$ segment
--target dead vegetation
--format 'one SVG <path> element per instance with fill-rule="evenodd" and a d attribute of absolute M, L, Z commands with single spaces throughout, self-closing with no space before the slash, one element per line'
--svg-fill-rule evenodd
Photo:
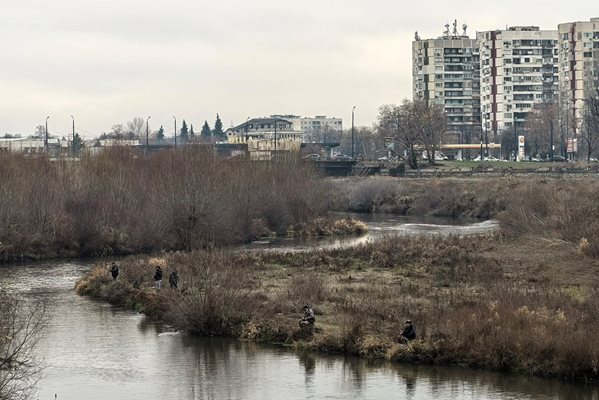
<path fill-rule="evenodd" d="M 108 150 L 97 156 L 82 157 L 79 161 L 49 160 L 5 153 L 0 154 L 0 260 L 70 256 L 98 256 L 130 254 L 161 250 L 185 250 L 244 242 L 272 233 L 285 234 L 288 228 L 299 223 L 306 223 L 326 213 L 328 198 L 326 185 L 305 163 L 292 159 L 271 163 L 220 160 L 213 152 L 190 147 L 176 152 L 162 152 L 145 158 L 126 149 Z"/>
<path fill-rule="evenodd" d="M 301 349 L 359 355 L 363 357 L 436 364 L 454 364 L 522 372 L 549 377 L 587 381 L 599 381 L 599 344 L 596 332 L 599 327 L 599 305 L 595 288 L 599 279 L 587 271 L 596 269 L 594 262 L 567 245 L 538 250 L 546 256 L 537 264 L 526 258 L 536 254 L 534 242 L 496 236 L 469 238 L 393 238 L 345 249 L 294 253 L 197 251 L 164 255 L 151 261 L 133 259 L 122 263 L 128 286 L 133 276 L 145 273 L 147 283 L 135 293 L 144 293 L 152 311 L 161 303 L 164 309 L 150 313 L 177 328 L 204 335 L 218 334 L 238 337 L 259 342 L 285 342 Z M 177 268 L 181 277 L 180 290 L 164 289 L 158 292 L 149 288 L 153 265 L 158 259 L 169 269 Z M 94 287 L 88 294 L 114 300 L 113 291 L 120 291 L 118 283 L 111 283 L 104 268 L 88 276 L 101 283 L 91 286 L 86 276 L 78 285 L 78 289 Z M 315 334 L 300 331 L 297 325 L 304 303 L 313 306 L 317 319 Z M 398 343 L 398 335 L 406 318 L 415 321 L 419 339 L 406 346 Z M 138 272 L 127 275 L 129 267 Z"/>

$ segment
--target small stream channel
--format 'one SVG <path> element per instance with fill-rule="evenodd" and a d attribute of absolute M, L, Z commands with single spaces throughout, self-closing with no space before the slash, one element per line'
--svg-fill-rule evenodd
<path fill-rule="evenodd" d="M 310 354 L 299 354 L 283 347 L 263 346 L 220 338 L 197 338 L 170 332 L 168 327 L 154 323 L 133 311 L 121 309 L 76 295 L 73 289 L 76 280 L 90 269 L 90 262 L 63 262 L 33 263 L 15 266 L 0 266 L 0 285 L 30 297 L 46 299 L 49 309 L 49 325 L 36 351 L 48 367 L 40 383 L 39 400 L 53 400 L 56 393 L 58 400 L 249 399 L 453 399 L 599 399 L 599 387 L 574 385 L 511 374 L 504 374 L 459 368 L 401 365 L 382 362 L 368 362 L 357 358 Z M 467 223 L 448 220 L 377 216 L 366 219 L 371 231 L 365 239 L 327 239 L 314 241 L 280 240 L 250 245 L 255 248 L 298 249 L 319 246 L 349 245 L 364 240 L 373 240 L 387 233 L 430 234 L 469 234 L 486 232 L 496 227 L 493 222 Z"/>

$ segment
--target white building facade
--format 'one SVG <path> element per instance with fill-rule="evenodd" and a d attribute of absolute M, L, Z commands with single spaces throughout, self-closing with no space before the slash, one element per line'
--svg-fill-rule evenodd
<path fill-rule="evenodd" d="M 284 118 L 292 123 L 292 129 L 296 132 L 301 133 L 303 143 L 320 143 L 327 140 L 332 137 L 337 137 L 343 132 L 343 122 L 341 118 L 323 116 L 307 117 L 303 117 L 295 115 L 274 115 L 270 117 Z"/>
<path fill-rule="evenodd" d="M 560 81 L 559 88 L 560 106 L 567 118 L 568 133 L 576 134 L 580 131 L 582 120 L 582 112 L 586 98 L 595 93 L 599 85 L 599 17 L 588 21 L 565 23 L 558 25 L 559 37 L 559 53 Z"/>
<path fill-rule="evenodd" d="M 519 26 L 501 30 L 486 31 L 477 33 L 480 50 L 480 84 L 482 121 L 485 132 L 491 132 L 495 135 L 504 130 L 522 132 L 528 114 L 537 103 L 552 102 L 558 87 L 558 30 L 542 30 L 534 26 Z"/>
<path fill-rule="evenodd" d="M 448 24 L 442 37 L 435 39 L 421 39 L 417 34 L 412 44 L 413 84 L 413 99 L 423 99 L 431 103 L 442 105 L 447 116 L 447 124 L 448 130 L 456 135 L 460 141 L 469 141 L 479 137 L 481 124 L 480 97 L 480 71 L 479 48 L 477 40 L 469 38 L 466 33 L 466 25 L 463 26 L 464 32 L 460 35 L 457 31 L 457 21 L 451 33 Z"/>

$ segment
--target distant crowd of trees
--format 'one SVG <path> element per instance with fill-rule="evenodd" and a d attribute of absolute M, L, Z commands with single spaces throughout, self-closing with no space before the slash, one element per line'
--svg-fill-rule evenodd
<path fill-rule="evenodd" d="M 212 130 L 206 120 L 198 136 L 194 129 L 193 124 L 188 125 L 185 119 L 182 120 L 181 126 L 177 133 L 177 140 L 184 142 L 193 142 L 200 141 L 205 142 L 226 140 L 226 136 L 223 129 L 223 123 L 218 113 Z M 146 134 L 146 121 L 140 117 L 136 117 L 124 124 L 117 124 L 113 125 L 110 131 L 101 134 L 99 140 L 110 139 L 118 139 L 122 140 L 129 139 L 144 139 Z M 150 128 L 149 137 L 156 142 L 160 143 L 166 140 L 165 128 L 161 125 L 157 131 Z M 168 135 L 172 137 L 175 135 Z"/>

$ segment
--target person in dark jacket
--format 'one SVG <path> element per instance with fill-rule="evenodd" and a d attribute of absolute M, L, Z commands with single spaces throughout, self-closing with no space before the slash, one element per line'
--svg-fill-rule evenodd
<path fill-rule="evenodd" d="M 161 289 L 162 282 L 163 272 L 160 266 L 157 266 L 155 272 L 154 276 L 155 284 L 155 288 L 157 289 Z"/>
<path fill-rule="evenodd" d="M 110 269 L 111 277 L 112 275 L 113 280 L 116 280 L 119 274 L 119 270 L 118 266 L 114 261 Z"/>
<path fill-rule="evenodd" d="M 307 305 L 306 304 L 303 308 L 304 316 L 299 322 L 300 328 L 302 328 L 308 326 L 313 326 L 315 322 L 315 315 L 313 310 Z"/>
<path fill-rule="evenodd" d="M 178 288 L 178 274 L 176 270 L 172 272 L 171 273 L 169 276 L 169 283 L 171 288 L 176 289 Z"/>
<path fill-rule="evenodd" d="M 408 342 L 415 339 L 416 337 L 416 331 L 414 326 L 411 320 L 407 320 L 405 323 L 404 328 L 400 335 L 400 341 L 404 342 Z"/>

